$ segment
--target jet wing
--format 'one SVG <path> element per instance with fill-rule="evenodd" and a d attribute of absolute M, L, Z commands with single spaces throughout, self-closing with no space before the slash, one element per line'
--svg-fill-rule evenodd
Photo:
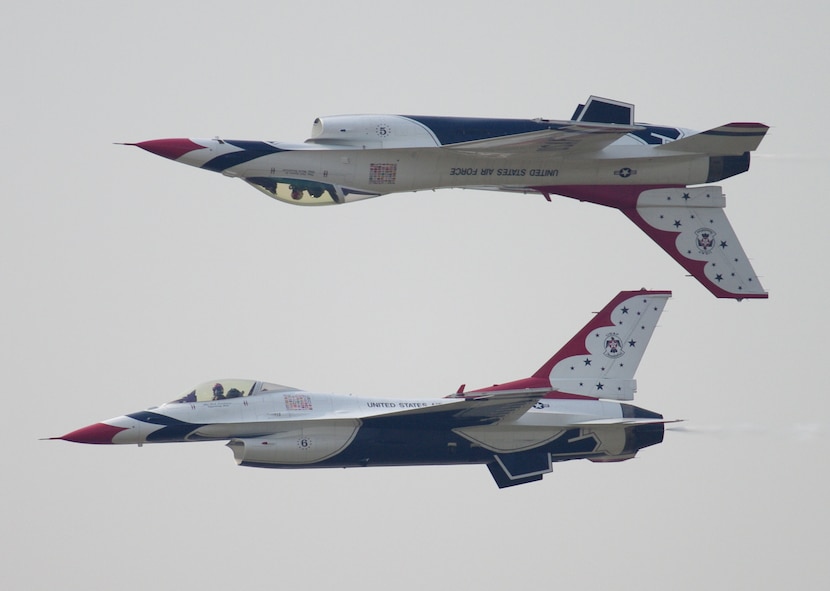
<path fill-rule="evenodd" d="M 628 133 L 644 129 L 643 127 L 637 126 L 581 123 L 577 124 L 559 124 L 554 128 L 544 130 L 448 145 L 443 148 L 481 156 L 504 156 L 533 153 L 563 153 L 572 154 L 599 151 Z"/>
<path fill-rule="evenodd" d="M 392 426 L 402 428 L 455 428 L 480 425 L 491 425 L 515 420 L 523 415 L 544 396 L 555 390 L 551 388 L 534 388 L 529 389 L 482 392 L 476 392 L 474 396 L 462 398 L 450 403 L 386 413 L 365 418 L 363 423 L 384 423 L 384 426 Z"/>

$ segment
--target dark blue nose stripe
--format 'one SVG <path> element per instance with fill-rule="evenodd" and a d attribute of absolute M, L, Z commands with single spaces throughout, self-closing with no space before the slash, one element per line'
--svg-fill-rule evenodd
<path fill-rule="evenodd" d="M 205 426 L 202 424 L 189 423 L 160 414 L 147 411 L 141 411 L 127 415 L 127 416 L 136 420 L 155 426 L 162 425 L 163 427 L 149 434 L 146 439 L 149 442 L 166 442 L 183 441 L 190 432 Z"/>
<path fill-rule="evenodd" d="M 258 158 L 272 154 L 286 151 L 265 142 L 257 141 L 233 140 L 222 140 L 227 144 L 243 149 L 241 151 L 224 154 L 210 160 L 200 167 L 204 169 L 216 172 L 221 172 L 238 165 Z"/>

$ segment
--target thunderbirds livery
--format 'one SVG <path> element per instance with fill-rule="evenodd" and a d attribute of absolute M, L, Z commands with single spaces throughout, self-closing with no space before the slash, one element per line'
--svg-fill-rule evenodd
<path fill-rule="evenodd" d="M 662 442 L 666 420 L 660 414 L 629 404 L 636 390 L 634 375 L 670 293 L 668 291 L 622 291 L 530 377 L 465 393 L 463 386 L 447 397 L 430 399 L 371 398 L 321 393 L 254 380 L 230 379 L 210 381 L 168 403 L 87 426 L 54 439 L 89 444 L 133 444 L 225 440 L 239 465 L 270 468 L 309 468 L 485 464 L 500 488 L 541 480 L 555 462 L 585 458 L 595 462 L 615 462 L 633 458 L 639 450 Z"/>
<path fill-rule="evenodd" d="M 702 132 L 634 122 L 634 105 L 591 96 L 567 121 L 540 119 L 501 119 L 398 115 L 353 115 L 324 117 L 314 120 L 311 138 L 300 144 L 222 139 L 159 139 L 130 144 L 172 160 L 242 179 L 271 198 L 297 205 L 341 204 L 394 193 L 441 188 L 467 188 L 539 194 L 549 199 L 554 194 L 619 209 L 717 297 L 741 299 L 767 297 L 723 210 L 726 201 L 721 186 L 709 185 L 749 170 L 750 152 L 756 149 L 769 128 L 761 123 L 731 123 Z"/>

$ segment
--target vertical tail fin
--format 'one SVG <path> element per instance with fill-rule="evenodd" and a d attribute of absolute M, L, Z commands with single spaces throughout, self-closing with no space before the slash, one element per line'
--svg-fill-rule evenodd
<path fill-rule="evenodd" d="M 622 291 L 614 298 L 565 345 L 531 377 L 537 380 L 548 379 L 552 387 L 558 390 L 550 396 L 557 397 L 567 394 L 619 400 L 632 400 L 636 389 L 635 373 L 671 291 Z"/>
<path fill-rule="evenodd" d="M 667 291 L 643 291 L 623 291 L 616 296 L 552 357 L 530 377 L 468 392 L 468 396 L 480 392 L 545 388 L 554 388 L 545 398 L 601 398 L 619 400 L 632 400 L 636 389 L 635 373 L 671 292 Z M 461 390 L 452 396 L 461 396 Z"/>

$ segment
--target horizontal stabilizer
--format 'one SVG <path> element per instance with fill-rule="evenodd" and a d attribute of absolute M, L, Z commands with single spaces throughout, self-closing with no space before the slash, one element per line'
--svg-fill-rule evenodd
<path fill-rule="evenodd" d="M 708 186 L 693 188 L 675 188 L 655 189 L 643 191 L 637 200 L 635 209 L 622 209 L 624 213 L 717 297 L 740 299 L 747 298 L 768 298 L 724 212 L 725 200 L 721 187 Z"/>
<path fill-rule="evenodd" d="M 656 146 L 658 150 L 715 155 L 737 155 L 756 150 L 769 128 L 765 124 L 755 123 L 730 123 L 725 125 L 695 134 L 681 139 Z"/>
<path fill-rule="evenodd" d="M 594 427 L 611 426 L 628 426 L 658 424 L 665 424 L 679 422 L 683 421 L 678 419 L 646 418 L 624 418 L 616 418 L 600 419 L 584 421 L 574 422 L 573 425 L 581 427 L 585 427 L 590 426 Z"/>

